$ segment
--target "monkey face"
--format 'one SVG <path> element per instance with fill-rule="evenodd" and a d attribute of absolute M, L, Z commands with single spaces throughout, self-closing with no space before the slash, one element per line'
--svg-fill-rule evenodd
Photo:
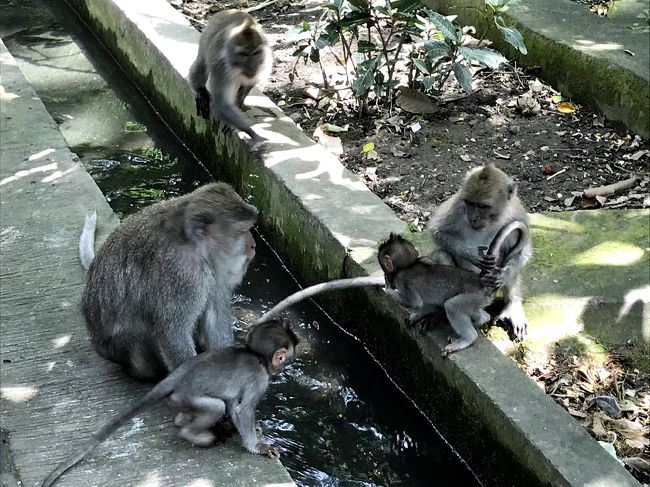
<path fill-rule="evenodd" d="M 249 28 L 242 31 L 232 39 L 232 48 L 230 51 L 230 63 L 232 67 L 240 71 L 246 77 L 251 78 L 255 78 L 264 62 L 267 54 L 265 49 L 266 45 L 265 41 L 259 33 L 253 28 Z"/>
<path fill-rule="evenodd" d="M 476 202 L 465 199 L 466 218 L 471 227 L 476 230 L 481 230 L 492 221 L 492 206 L 484 203 L 485 202 Z"/>
<path fill-rule="evenodd" d="M 411 242 L 396 234 L 391 233 L 389 239 L 380 245 L 378 252 L 378 258 L 380 266 L 385 274 L 393 274 L 393 273 L 411 266 L 419 257 L 419 253 L 417 249 Z"/>

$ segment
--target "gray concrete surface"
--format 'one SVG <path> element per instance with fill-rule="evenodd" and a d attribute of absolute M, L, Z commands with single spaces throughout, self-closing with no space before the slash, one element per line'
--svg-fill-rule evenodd
<path fill-rule="evenodd" d="M 9 449 L 2 448 L 2 485 L 38 486 L 56 464 L 70 453 L 96 429 L 150 387 L 128 380 L 115 366 L 100 359 L 91 348 L 78 308 L 84 275 L 78 260 L 78 238 L 84 215 L 90 209 L 98 209 L 100 223 L 98 241 L 102 240 L 118 222 L 98 188 L 70 150 L 56 125 L 4 46 L 0 43 L 1 78 L 0 85 L 0 235 L 1 385 L 2 441 L 8 439 Z M 195 448 L 176 437 L 170 410 L 164 403 L 140 414 L 90 455 L 89 459 L 64 475 L 60 485 L 77 486 L 139 485 L 156 486 L 294 486 L 280 462 L 245 453 L 236 439 L 209 449 Z"/>
<path fill-rule="evenodd" d="M 198 35 L 187 20 L 162 0 L 101 0 L 69 0 L 98 34 L 171 125 L 216 175 L 229 181 L 263 210 L 261 224 L 265 235 L 283 255 L 292 271 L 306 284 L 331 278 L 377 272 L 375 253 L 377 241 L 386 237 L 391 230 L 404 230 L 404 224 L 331 155 L 312 143 L 271 101 L 255 92 L 246 101 L 261 133 L 271 139 L 263 164 L 251 157 L 246 144 L 231 134 L 215 132 L 194 115 L 194 104 L 185 77 L 195 54 Z M 321 303 L 352 332 L 358 335 L 396 381 L 436 423 L 440 430 L 477 470 L 484 472 L 485 485 L 585 485 L 594 486 L 633 485 L 637 483 L 566 413 L 532 383 L 513 363 L 482 338 L 471 348 L 443 361 L 439 352 L 448 332 L 442 329 L 424 339 L 403 327 L 399 310 L 378 291 L 369 290 L 322 298 Z"/>

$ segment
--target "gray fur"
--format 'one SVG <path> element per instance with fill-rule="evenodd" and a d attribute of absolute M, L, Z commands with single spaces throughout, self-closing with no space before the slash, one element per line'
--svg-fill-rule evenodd
<path fill-rule="evenodd" d="M 322 293 L 358 287 L 373 286 L 384 287 L 385 281 L 383 276 L 368 276 L 354 278 L 340 279 L 314 285 L 301 290 L 289 296 L 275 306 L 256 321 L 256 324 L 264 323 L 272 319 L 276 318 L 279 313 L 293 305 L 303 300 Z"/>
<path fill-rule="evenodd" d="M 235 286 L 240 282 L 250 258 L 250 230 L 257 217 L 257 209 L 243 201 L 229 185 L 214 183 L 202 187 L 187 195 L 154 204 L 125 219 L 110 235 L 98 251 L 89 269 L 82 299 L 82 312 L 94 347 L 101 356 L 124 366 L 130 375 L 147 380 L 163 377 L 199 352 L 232 345 L 234 341 L 232 329 L 231 297 Z"/>
<path fill-rule="evenodd" d="M 452 266 L 436 264 L 427 257 L 419 257 L 417 250 L 412 243 L 397 235 L 391 234 L 389 239 L 380 246 L 378 256 L 379 262 L 386 275 L 386 291 L 410 312 L 409 321 L 411 325 L 417 325 L 421 333 L 425 334 L 429 323 L 427 316 L 443 308 L 450 323 L 457 336 L 452 338 L 443 351 L 443 356 L 469 347 L 478 336 L 474 326 L 482 324 L 489 320 L 489 315 L 482 309 L 490 303 L 492 296 L 492 288 L 484 285 L 479 274 Z"/>
<path fill-rule="evenodd" d="M 171 405 L 179 410 L 175 423 L 180 427 L 179 436 L 198 446 L 210 446 L 217 440 L 210 429 L 227 413 L 239 432 L 244 447 L 251 453 L 264 454 L 274 458 L 278 456 L 278 452 L 262 440 L 258 440 L 255 428 L 255 412 L 268 387 L 270 375 L 282 371 L 271 366 L 275 350 L 283 349 L 288 350 L 282 368 L 293 359 L 297 339 L 291 330 L 282 322 L 275 322 L 253 335 L 247 336 L 246 347 L 230 347 L 204 352 L 185 362 L 130 407 L 104 426 L 56 468 L 43 482 L 42 487 L 51 487 L 63 473 L 78 463 L 129 419 L 144 409 L 166 397 L 170 398 Z"/>
<path fill-rule="evenodd" d="M 210 18 L 201 35 L 197 57 L 190 69 L 189 81 L 197 101 L 197 111 L 207 119 L 208 115 L 248 134 L 256 146 L 262 143 L 265 139 L 254 132 L 242 113 L 241 108 L 245 98 L 255 85 L 266 80 L 270 74 L 272 65 L 272 53 L 261 27 L 251 15 L 240 10 L 231 9 L 218 12 Z"/>
<path fill-rule="evenodd" d="M 529 218 L 516 193 L 516 187 L 510 178 L 492 165 L 487 165 L 469 172 L 461 189 L 437 208 L 432 216 L 429 229 L 435 247 L 430 258 L 438 264 L 452 265 L 479 274 L 482 257 L 477 251 L 477 247 L 488 247 L 502 227 L 512 221 L 519 221 L 529 227 Z M 496 264 L 500 269 L 505 307 L 499 318 L 510 322 L 517 337 L 521 339 L 526 335 L 527 322 L 523 309 L 519 277 L 520 271 L 532 254 L 532 245 L 527 232 L 524 241 L 520 242 L 516 232 L 510 232 L 503 243 Z M 478 229 L 474 228 L 468 220 L 468 207 L 465 200 L 476 200 L 489 204 L 491 208 L 478 218 L 484 226 Z M 490 176 L 485 182 L 484 187 L 479 186 L 480 174 L 489 170 Z"/>

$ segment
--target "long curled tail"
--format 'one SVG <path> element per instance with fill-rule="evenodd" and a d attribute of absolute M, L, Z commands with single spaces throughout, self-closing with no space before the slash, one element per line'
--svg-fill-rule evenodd
<path fill-rule="evenodd" d="M 488 249 L 482 246 L 478 248 L 480 254 L 492 258 L 492 262 L 496 262 L 498 258 L 500 251 L 507 237 L 514 231 L 519 231 L 519 236 L 517 242 L 508 252 L 504 257 L 503 262 L 507 262 L 511 256 L 516 254 L 522 251 L 528 240 L 529 236 L 529 228 L 527 224 L 520 220 L 514 220 L 502 226 L 493 239 Z M 495 293 L 501 286 L 500 268 L 496 267 L 492 269 L 482 269 L 479 275 L 482 283 L 489 293 Z"/>
<path fill-rule="evenodd" d="M 62 462 L 43 482 L 41 487 L 51 487 L 59 478 L 66 471 L 78 463 L 85 457 L 95 448 L 106 439 L 124 423 L 144 409 L 170 395 L 178 383 L 182 379 L 189 369 L 193 367 L 197 360 L 191 360 L 184 363 L 159 383 L 150 391 L 142 397 L 134 402 L 131 407 L 117 416 L 99 430 L 73 453 Z"/>
<path fill-rule="evenodd" d="M 92 214 L 86 215 L 79 243 L 79 254 L 81 263 L 85 270 L 88 270 L 95 256 L 94 248 L 95 238 L 95 234 L 97 219 L 97 213 L 95 210 Z"/>
<path fill-rule="evenodd" d="M 342 279 L 335 280 L 317 284 L 306 288 L 293 294 L 286 298 L 257 320 L 255 324 L 263 323 L 272 319 L 285 309 L 305 299 L 321 293 L 357 287 L 364 287 L 368 286 L 385 287 L 385 279 L 382 274 L 381 276 L 370 276 Z"/>

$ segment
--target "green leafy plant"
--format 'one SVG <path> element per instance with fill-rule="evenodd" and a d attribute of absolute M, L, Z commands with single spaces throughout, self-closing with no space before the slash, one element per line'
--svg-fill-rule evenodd
<path fill-rule="evenodd" d="M 296 44 L 297 49 L 293 54 L 306 62 L 309 60 L 320 64 L 325 85 L 327 88 L 327 77 L 320 60 L 320 51 L 328 48 L 339 64 L 345 67 L 348 83 L 356 98 L 365 103 L 372 88 L 378 96 L 385 96 L 388 100 L 392 99 L 394 90 L 397 85 L 395 77 L 397 60 L 402 52 L 402 47 L 410 32 L 417 32 L 414 10 L 419 6 L 419 0 L 331 0 L 325 7 L 325 11 L 319 20 L 312 24 L 305 22 L 289 31 L 286 41 Z"/>
<path fill-rule="evenodd" d="M 527 54 L 527 49 L 524 42 L 523 37 L 517 29 L 511 26 L 507 26 L 504 18 L 503 13 L 508 10 L 511 5 L 515 4 L 518 0 L 485 0 L 485 11 L 493 20 L 495 26 L 500 32 L 504 41 L 511 45 L 523 54 Z"/>
<path fill-rule="evenodd" d="M 475 47 L 471 47 L 467 41 L 477 40 L 463 34 L 462 30 L 456 27 L 449 18 L 430 10 L 425 10 L 426 17 L 420 18 L 419 26 L 422 30 L 422 36 L 425 40 L 413 50 L 411 56 L 412 64 L 417 73 L 414 80 L 424 92 L 440 89 L 449 76 L 453 72 L 461 88 L 468 93 L 472 93 L 472 75 L 470 67 L 473 61 L 493 69 L 498 68 L 502 63 L 507 62 L 506 58 L 496 51 L 486 47 L 477 47 L 481 41 L 474 42 Z"/>
<path fill-rule="evenodd" d="M 481 45 L 483 39 L 476 40 L 454 24 L 452 18 L 421 7 L 419 0 L 329 0 L 317 22 L 304 22 L 287 33 L 286 41 L 297 46 L 293 54 L 297 57 L 291 80 L 299 61 L 319 63 L 325 88 L 329 88 L 327 74 L 321 60 L 321 51 L 327 49 L 345 70 L 347 85 L 359 103 L 360 111 L 366 107 L 371 93 L 391 106 L 397 87 L 401 84 L 427 92 L 439 90 L 453 72 L 462 89 L 468 93 L 472 93 L 472 72 L 470 67 L 474 62 L 495 69 L 507 60 L 500 53 Z M 523 39 L 516 29 L 506 26 L 502 14 L 509 0 L 487 0 L 494 22 L 506 41 L 525 53 Z"/>

